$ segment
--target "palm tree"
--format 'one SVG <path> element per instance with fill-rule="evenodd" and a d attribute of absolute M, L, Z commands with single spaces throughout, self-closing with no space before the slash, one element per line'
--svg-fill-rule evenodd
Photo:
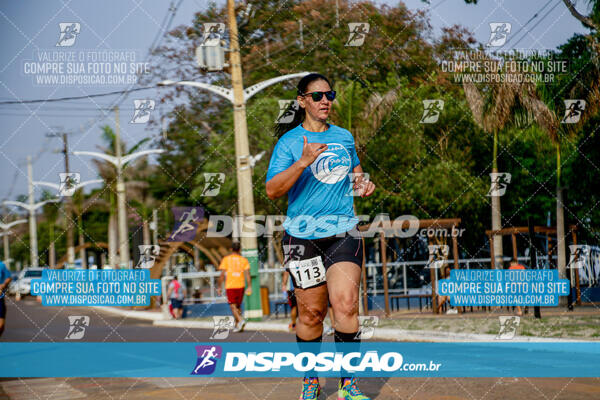
<path fill-rule="evenodd" d="M 55 224 L 57 220 L 58 216 L 58 212 L 60 208 L 60 204 L 53 203 L 49 203 L 43 206 L 43 211 L 42 215 L 45 217 L 48 224 L 49 243 L 48 252 L 48 264 L 50 268 L 55 268 L 56 263 L 55 232 Z M 44 190 L 42 193 L 41 198 L 42 201 L 47 200 L 54 198 L 54 195 L 48 191 Z"/>
<path fill-rule="evenodd" d="M 510 72 L 517 79 L 505 81 L 499 84 L 486 84 L 480 89 L 468 80 L 463 80 L 464 92 L 475 123 L 484 131 L 493 135 L 492 173 L 498 173 L 498 134 L 510 125 L 523 128 L 531 124 L 535 120 L 539 126 L 551 136 L 556 135 L 556 119 L 554 115 L 536 94 L 536 89 L 534 84 L 526 82 L 526 79 L 518 79 L 519 72 Z M 498 230 L 502 229 L 500 200 L 500 196 L 492 196 L 491 206 L 492 230 Z M 492 237 L 495 259 L 502 261 L 503 252 L 501 235 L 496 235 Z M 499 74 L 506 73 L 500 70 Z"/>
<path fill-rule="evenodd" d="M 363 158 L 366 146 L 369 140 L 381 127 L 385 119 L 393 109 L 399 97 L 401 84 L 382 94 L 373 91 L 364 103 L 358 103 L 354 100 L 364 98 L 363 94 L 368 91 L 355 81 L 353 81 L 345 85 L 339 87 L 339 95 L 334 105 L 335 117 L 340 121 L 340 125 L 346 128 L 354 134 L 357 153 L 360 159 Z"/>
<path fill-rule="evenodd" d="M 85 244 L 83 224 L 83 215 L 92 207 L 108 209 L 109 202 L 101 198 L 101 191 L 95 194 L 86 199 L 82 188 L 73 193 L 72 203 L 73 211 L 76 218 L 78 231 L 78 245 L 81 246 Z M 87 268 L 87 264 L 86 249 L 82 247 L 80 250 L 80 257 L 82 261 L 82 268 Z"/>
<path fill-rule="evenodd" d="M 159 203 L 155 198 L 151 196 L 149 188 L 150 188 L 149 180 L 155 173 L 156 167 L 149 164 L 147 158 L 142 158 L 135 161 L 133 165 L 128 169 L 131 180 L 128 180 L 126 188 L 127 192 L 127 198 L 130 199 L 130 203 L 136 210 L 137 214 L 141 217 L 143 238 L 143 243 L 147 245 L 151 244 L 150 228 L 149 225 L 153 209 L 157 208 Z"/>
<path fill-rule="evenodd" d="M 116 265 L 118 242 L 117 235 L 116 190 L 117 174 L 114 165 L 105 160 L 99 159 L 93 159 L 92 161 L 96 166 L 100 175 L 104 181 L 107 188 L 103 191 L 106 203 L 109 207 L 108 241 L 109 253 L 109 265 Z M 115 155 L 116 137 L 112 129 L 108 126 L 104 126 L 102 137 L 107 146 L 97 146 L 100 150 L 109 155 Z M 142 140 L 127 150 L 125 144 L 122 140 L 120 144 L 123 156 L 130 154 L 136 151 L 145 143 L 150 139 L 147 138 Z M 131 169 L 124 169 L 124 179 L 128 185 L 131 174 Z"/>
<path fill-rule="evenodd" d="M 569 76 L 550 85 L 540 85 L 540 93 L 545 102 L 553 111 L 553 115 L 562 115 L 565 111 L 563 102 L 565 98 L 576 99 L 585 98 L 586 102 L 585 110 L 581 115 L 578 124 L 561 124 L 556 116 L 553 122 L 555 126 L 549 137 L 556 149 L 556 192 L 557 248 L 558 268 L 561 278 L 566 277 L 566 244 L 563 193 L 561 150 L 562 145 L 578 134 L 589 119 L 595 117 L 600 107 L 600 70 L 596 53 L 590 52 L 591 58 L 587 59 L 581 54 L 570 54 L 567 46 L 567 53 L 573 60 L 576 79 Z M 579 38 L 574 37 L 571 44 L 575 46 L 581 42 Z M 584 43 L 588 42 L 587 37 Z"/>

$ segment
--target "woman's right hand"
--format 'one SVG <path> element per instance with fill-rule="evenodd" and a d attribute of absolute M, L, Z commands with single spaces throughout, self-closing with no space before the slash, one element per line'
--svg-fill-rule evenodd
<path fill-rule="evenodd" d="M 300 161 L 303 167 L 305 168 L 311 165 L 321 153 L 323 153 L 328 148 L 327 144 L 317 143 L 308 143 L 306 136 L 303 136 L 304 142 L 302 155 L 299 161 Z"/>

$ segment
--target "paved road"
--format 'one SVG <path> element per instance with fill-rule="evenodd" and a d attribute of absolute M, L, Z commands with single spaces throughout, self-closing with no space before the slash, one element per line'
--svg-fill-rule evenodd
<path fill-rule="evenodd" d="M 273 379 L 253 378 L 193 378 L 28 378 L 24 379 L 0 378 L 0 400 L 59 399 L 185 399 L 236 400 L 241 399 L 264 400 L 297 399 L 300 385 L 298 378 Z M 600 378 L 428 378 L 366 378 L 361 380 L 361 389 L 374 400 L 469 400 L 480 399 L 484 400 L 527 399 L 583 400 L 600 399 Z M 89 315 L 90 325 L 82 341 L 138 342 L 142 341 L 195 342 L 208 342 L 209 330 L 157 327 L 148 322 L 113 316 L 93 308 L 63 307 L 43 307 L 30 299 L 16 303 L 9 299 L 8 304 L 7 328 L 0 341 L 40 341 L 44 342 L 63 341 L 68 329 L 68 315 Z M 284 341 L 293 340 L 293 335 L 275 332 L 246 332 L 230 336 L 231 341 Z M 325 389 L 319 399 L 336 399 L 337 382 L 333 379 L 321 379 Z"/>
<path fill-rule="evenodd" d="M 69 316 L 89 316 L 90 322 L 83 339 L 77 341 L 100 342 L 207 342 L 212 330 L 152 326 L 152 321 L 144 321 L 110 314 L 92 307 L 48 307 L 42 306 L 29 297 L 24 300 L 15 303 L 13 298 L 7 298 L 7 313 L 6 329 L 0 341 L 21 342 L 37 341 L 42 342 L 52 342 L 71 341 L 65 339 L 69 329 Z M 293 334 L 278 332 L 249 332 L 230 334 L 228 341 L 237 341 L 278 342 L 295 340 Z"/>

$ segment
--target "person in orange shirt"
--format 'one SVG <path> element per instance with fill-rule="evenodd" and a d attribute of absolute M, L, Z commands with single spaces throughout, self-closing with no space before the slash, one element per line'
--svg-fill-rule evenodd
<path fill-rule="evenodd" d="M 251 284 L 249 271 L 250 267 L 248 260 L 244 257 L 240 255 L 240 242 L 233 242 L 231 249 L 233 253 L 223 258 L 219 266 L 221 273 L 218 280 L 217 294 L 221 297 L 223 280 L 225 279 L 225 287 L 228 302 L 235 320 L 235 327 L 232 332 L 242 332 L 247 321 L 241 316 L 241 305 L 243 300 L 245 284 L 244 281 L 245 278 L 247 288 L 245 292 L 248 296 L 252 294 Z"/>

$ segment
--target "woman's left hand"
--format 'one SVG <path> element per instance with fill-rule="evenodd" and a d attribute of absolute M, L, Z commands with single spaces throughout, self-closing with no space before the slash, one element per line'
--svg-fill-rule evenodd
<path fill-rule="evenodd" d="M 369 196 L 374 192 L 375 188 L 375 184 L 366 178 L 362 174 L 356 176 L 354 183 L 353 188 L 361 197 L 365 197 Z"/>

